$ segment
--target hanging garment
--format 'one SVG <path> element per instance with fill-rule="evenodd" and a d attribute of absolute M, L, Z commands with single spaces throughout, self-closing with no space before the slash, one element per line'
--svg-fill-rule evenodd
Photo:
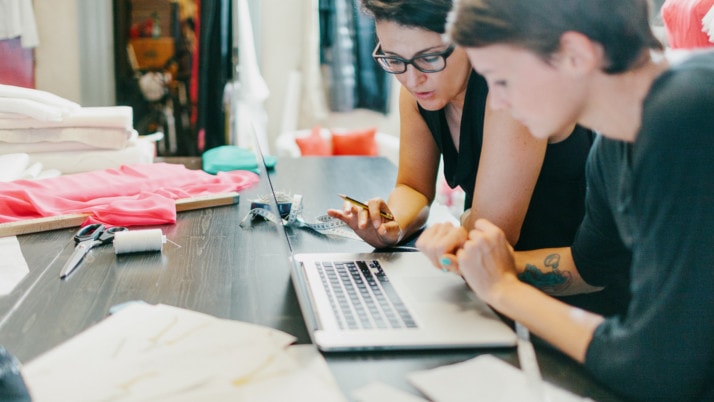
<path fill-rule="evenodd" d="M 197 130 L 204 133 L 205 143 L 203 151 L 227 144 L 224 104 L 224 92 L 226 85 L 232 78 L 232 47 L 231 0 L 201 0 L 200 5 L 200 20 L 198 82 Z"/>
<path fill-rule="evenodd" d="M 661 9 L 661 15 L 666 30 L 669 46 L 674 49 L 689 49 L 710 47 L 714 46 L 714 42 L 711 41 L 704 23 L 704 19 L 707 13 L 714 8 L 714 0 L 666 0 Z"/>
<path fill-rule="evenodd" d="M 37 30 L 33 7 L 32 0 L 0 0 L 0 39 L 10 39 L 19 37 L 23 48 L 33 48 L 39 46 L 39 36 Z"/>

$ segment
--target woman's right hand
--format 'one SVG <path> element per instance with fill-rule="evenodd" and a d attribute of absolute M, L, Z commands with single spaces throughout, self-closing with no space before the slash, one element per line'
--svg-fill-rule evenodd
<path fill-rule="evenodd" d="M 359 236 L 369 244 L 376 248 L 384 248 L 396 245 L 403 237 L 403 233 L 396 220 L 387 220 L 381 216 L 380 211 L 392 213 L 384 200 L 380 198 L 373 198 L 366 202 L 369 208 L 368 210 L 358 207 L 345 201 L 344 210 L 328 209 L 327 214 L 344 222 Z"/>
<path fill-rule="evenodd" d="M 416 241 L 416 247 L 427 256 L 434 266 L 444 271 L 448 271 L 460 274 L 458 260 L 456 256 L 457 251 L 461 248 L 468 239 L 468 232 L 462 227 L 447 223 L 437 223 L 425 229 Z"/>

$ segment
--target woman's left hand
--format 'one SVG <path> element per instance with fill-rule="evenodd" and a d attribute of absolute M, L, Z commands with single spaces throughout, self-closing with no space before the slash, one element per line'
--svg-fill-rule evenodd
<path fill-rule="evenodd" d="M 502 230 L 490 222 L 484 219 L 480 219 L 475 222 L 474 229 L 469 233 L 469 237 L 457 254 L 458 262 L 461 273 L 469 285 L 480 297 L 489 302 L 499 295 L 502 289 L 514 281 L 518 281 L 513 253 L 513 249 Z"/>
<path fill-rule="evenodd" d="M 461 247 L 468 237 L 466 230 L 459 226 L 455 226 L 447 222 L 445 223 L 437 223 L 425 229 L 416 241 L 416 247 L 429 258 L 433 265 L 441 270 L 459 273 L 459 267 L 456 255 L 457 250 Z"/>

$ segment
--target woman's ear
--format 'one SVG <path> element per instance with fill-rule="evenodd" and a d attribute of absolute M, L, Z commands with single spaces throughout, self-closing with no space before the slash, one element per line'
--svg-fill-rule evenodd
<path fill-rule="evenodd" d="M 561 37 L 560 42 L 559 59 L 563 67 L 578 75 L 584 74 L 595 69 L 599 70 L 604 63 L 602 59 L 603 53 L 601 45 L 593 41 L 588 37 L 581 33 L 573 31 L 567 31 Z"/>

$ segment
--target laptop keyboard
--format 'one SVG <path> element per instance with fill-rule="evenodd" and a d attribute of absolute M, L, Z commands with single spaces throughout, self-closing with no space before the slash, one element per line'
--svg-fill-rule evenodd
<path fill-rule="evenodd" d="M 328 296 L 333 311 L 338 321 L 340 329 L 377 329 L 400 328 L 417 328 L 415 321 L 393 287 L 378 261 L 364 261 L 324 262 L 316 263 L 319 274 Z"/>

